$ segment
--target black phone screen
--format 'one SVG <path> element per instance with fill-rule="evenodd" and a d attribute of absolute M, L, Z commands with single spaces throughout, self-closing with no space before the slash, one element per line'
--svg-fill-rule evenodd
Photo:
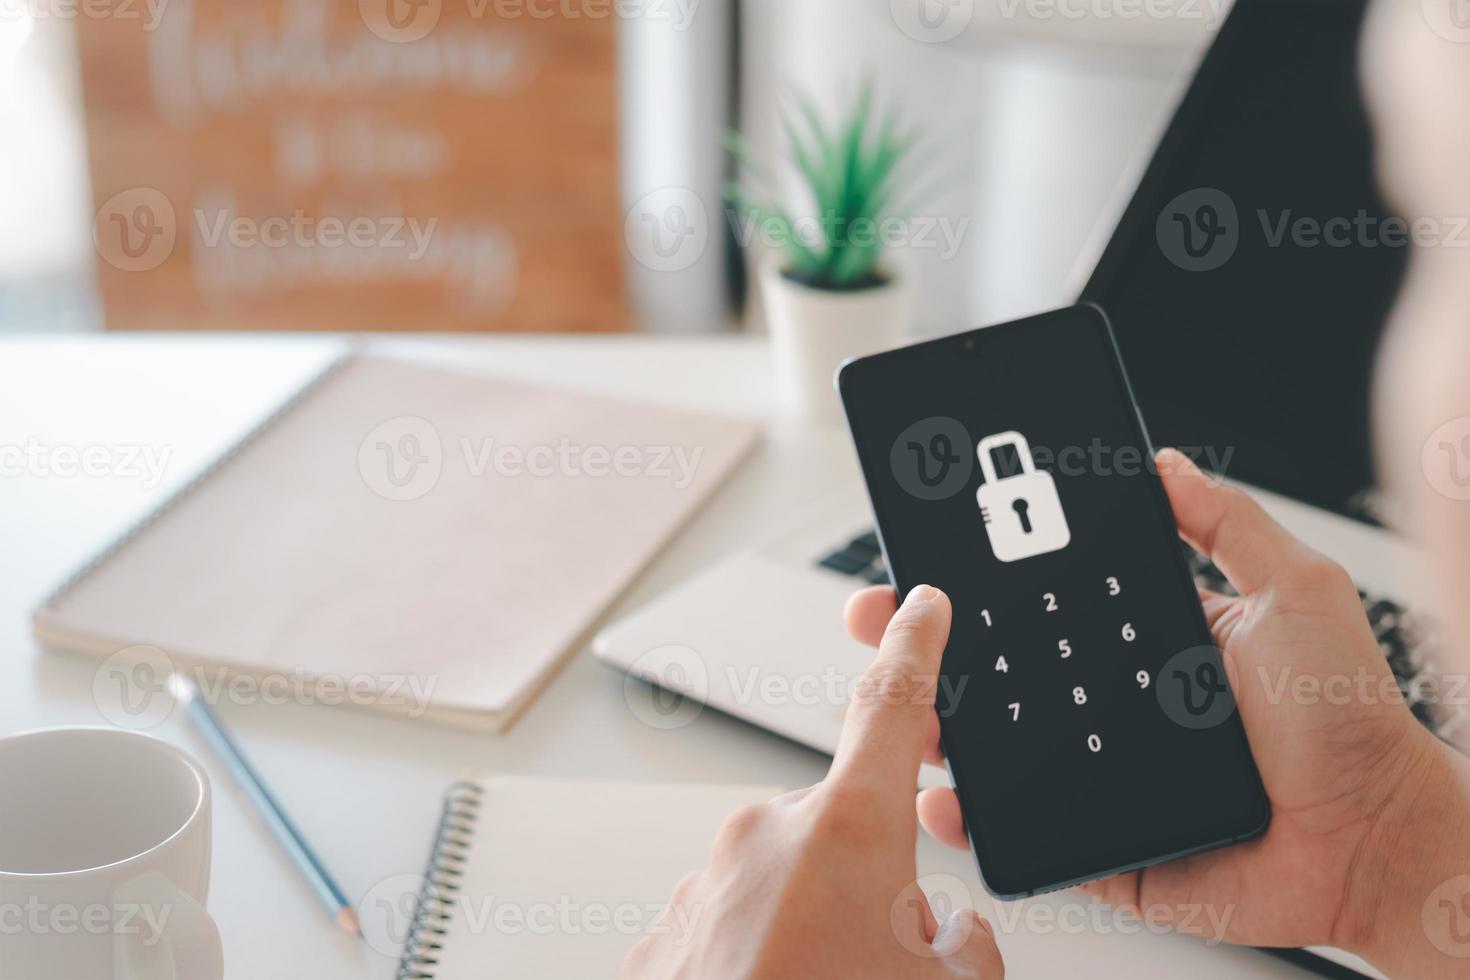
<path fill-rule="evenodd" d="M 986 888 L 1003 897 L 1024 896 L 1255 835 L 1269 819 L 1268 804 L 1186 565 L 1163 489 L 1106 320 L 1099 310 L 1084 306 L 861 359 L 844 366 L 839 383 L 891 574 L 901 592 L 924 582 L 946 591 L 955 612 L 937 695 L 942 735 Z"/>

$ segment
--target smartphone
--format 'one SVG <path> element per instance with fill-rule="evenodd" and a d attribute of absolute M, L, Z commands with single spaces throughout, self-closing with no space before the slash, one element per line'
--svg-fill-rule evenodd
<path fill-rule="evenodd" d="M 984 887 L 1001 899 L 1021 898 L 1257 837 L 1269 824 L 1270 807 L 1191 577 L 1144 426 L 1104 312 L 1085 305 L 849 361 L 838 372 L 837 383 L 867 486 L 887 566 L 900 596 L 919 583 L 941 588 L 953 602 L 953 626 L 942 664 L 937 703 L 941 736 Z"/>

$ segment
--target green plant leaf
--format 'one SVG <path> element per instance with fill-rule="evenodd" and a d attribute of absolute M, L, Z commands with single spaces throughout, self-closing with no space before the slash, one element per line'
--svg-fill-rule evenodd
<path fill-rule="evenodd" d="M 825 260 L 798 237 L 794 223 L 788 214 L 778 206 L 764 206 L 753 202 L 741 195 L 738 188 L 731 188 L 733 204 L 745 212 L 748 219 L 754 223 L 757 231 L 766 230 L 779 237 L 782 250 L 787 257 L 787 269 L 807 275 L 816 274 L 823 266 Z"/>
<path fill-rule="evenodd" d="M 818 208 L 824 208 L 831 193 L 830 182 L 830 174 L 823 170 L 820 162 L 813 158 L 812 154 L 797 128 L 788 111 L 783 108 L 781 112 L 781 121 L 791 148 L 794 164 L 811 189 Z M 818 151 L 821 151 L 820 136 L 818 136 Z"/>
<path fill-rule="evenodd" d="M 843 189 L 841 171 L 841 148 L 836 136 L 828 137 L 814 103 L 802 93 L 796 93 L 795 97 L 819 150 L 819 160 L 813 171 L 822 174 L 821 180 L 812 187 L 822 191 L 817 203 L 824 213 L 833 213 L 839 208 Z"/>
<path fill-rule="evenodd" d="M 810 244 L 797 238 L 797 224 L 790 212 L 774 203 L 753 203 L 734 181 L 726 197 L 762 230 L 782 235 L 787 272 L 819 288 L 843 289 L 866 283 L 877 271 L 884 248 L 877 238 L 883 219 L 898 212 L 894 202 L 912 198 L 901 185 L 913 185 L 906 163 L 916 155 L 918 140 L 913 134 L 901 131 L 898 111 L 876 112 L 871 74 L 863 79 L 850 105 L 831 126 L 825 124 L 811 97 L 797 90 L 784 96 L 778 114 L 790 161 L 816 207 L 822 240 Z M 771 172 L 760 167 L 739 134 L 730 133 L 724 142 L 742 171 L 757 187 L 763 200 L 774 202 L 781 197 Z"/>

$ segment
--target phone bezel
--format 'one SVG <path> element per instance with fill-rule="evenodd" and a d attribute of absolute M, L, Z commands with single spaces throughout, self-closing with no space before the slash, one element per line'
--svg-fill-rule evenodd
<path fill-rule="evenodd" d="M 1259 817 L 1251 816 L 1240 826 L 1225 824 L 1195 828 L 1140 849 L 1102 854 L 1082 862 L 1039 869 L 1017 881 L 1005 880 L 986 870 L 987 843 L 978 833 L 959 786 L 968 785 L 980 762 L 971 768 L 945 751 L 951 777 L 955 782 L 965 828 L 984 888 L 997 899 L 1014 900 L 1132 871 L 1258 837 L 1270 826 L 1271 808 L 1238 711 L 1229 721 L 1255 778 L 1252 790 L 1259 804 Z M 1107 316 L 1097 304 L 1086 303 L 1010 322 L 968 331 L 844 362 L 834 377 L 868 492 L 880 545 L 890 579 L 900 595 L 919 583 L 908 581 L 900 564 L 896 564 L 887 544 L 887 522 L 869 476 L 869 466 L 847 408 L 862 386 L 864 375 L 898 361 L 930 355 L 982 357 L 987 340 L 1003 333 L 1028 329 L 1062 320 L 1075 320 L 1101 333 L 1112 353 L 1112 376 L 1117 390 L 1130 408 L 1135 433 L 1150 459 L 1155 453 L 1141 410 L 1133 391 Z M 1202 642 L 1214 645 L 1205 615 L 1181 549 L 1171 549 L 1173 571 L 1186 603 L 1193 609 L 1196 631 Z M 1151 467 L 1148 472 L 1154 512 L 1169 536 L 1178 536 L 1177 524 L 1161 480 Z M 941 718 L 941 742 L 945 737 L 945 719 Z"/>

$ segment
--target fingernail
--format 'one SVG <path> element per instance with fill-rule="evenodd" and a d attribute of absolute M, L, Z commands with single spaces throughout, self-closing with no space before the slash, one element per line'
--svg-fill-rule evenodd
<path fill-rule="evenodd" d="M 905 606 L 922 604 L 930 601 L 938 595 L 938 590 L 931 586 L 922 584 L 912 589 L 905 599 L 904 604 Z"/>
<path fill-rule="evenodd" d="M 933 951 L 937 956 L 944 957 L 954 954 L 964 947 L 969 938 L 971 929 L 984 924 L 984 920 L 972 911 L 962 909 L 955 912 L 941 924 L 932 944 Z"/>
<path fill-rule="evenodd" d="M 1191 456 L 1175 448 L 1166 448 L 1159 453 L 1160 458 L 1168 461 L 1171 465 L 1188 470 L 1197 468 L 1195 461 Z"/>
<path fill-rule="evenodd" d="M 1189 457 L 1176 449 L 1166 448 L 1157 452 L 1155 458 L 1155 468 L 1161 476 L 1188 474 L 1194 469 L 1192 462 Z"/>

